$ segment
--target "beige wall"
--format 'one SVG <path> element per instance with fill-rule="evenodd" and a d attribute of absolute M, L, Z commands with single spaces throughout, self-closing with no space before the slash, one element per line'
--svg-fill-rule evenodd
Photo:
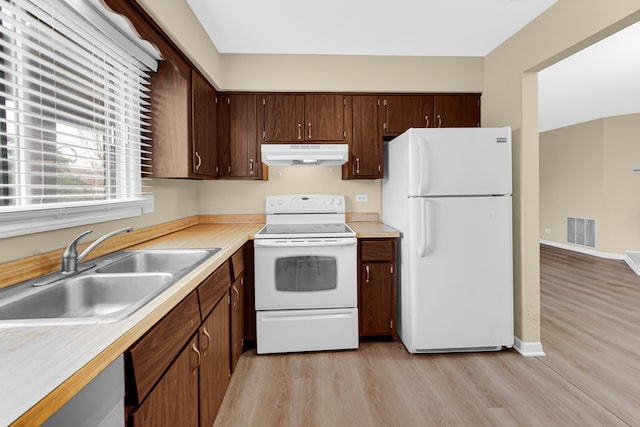
<path fill-rule="evenodd" d="M 607 2 L 586 2 L 582 0 L 559 0 L 556 4 L 492 52 L 485 58 L 483 104 L 483 126 L 511 125 L 513 129 L 514 152 L 514 214 L 515 332 L 517 337 L 526 342 L 540 342 L 539 234 L 539 156 L 537 106 L 537 72 L 546 67 L 615 32 L 640 19 L 640 6 L 636 0 L 615 0 Z"/>
<path fill-rule="evenodd" d="M 349 212 L 381 212 L 381 180 L 341 180 L 341 167 L 317 167 L 297 166 L 295 167 L 270 167 L 268 181 L 204 181 L 199 184 L 199 205 L 201 214 L 252 213 L 265 213 L 265 199 L 266 195 L 317 193 L 342 194 L 346 197 L 346 207 Z M 368 202 L 355 202 L 355 194 L 367 194 Z"/>
<path fill-rule="evenodd" d="M 286 55 L 234 55 L 224 54 L 222 58 L 222 75 L 225 89 L 232 90 L 313 91 L 402 91 L 481 92 L 483 85 L 483 58 L 474 58 L 376 56 Z"/>
<path fill-rule="evenodd" d="M 633 165 L 640 165 L 640 145 L 637 140 L 640 133 L 640 114 L 605 118 L 542 133 L 540 139 L 540 239 L 566 244 L 565 220 L 568 215 L 596 219 L 596 251 L 621 255 L 626 249 L 640 250 L 640 172 L 632 172 Z"/>

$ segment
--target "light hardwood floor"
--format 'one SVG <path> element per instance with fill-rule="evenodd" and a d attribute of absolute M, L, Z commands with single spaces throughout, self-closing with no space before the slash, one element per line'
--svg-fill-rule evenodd
<path fill-rule="evenodd" d="M 541 269 L 542 339 L 546 357 L 526 358 L 511 350 L 489 353 L 430 355 L 409 355 L 400 342 L 362 343 L 358 351 L 349 351 L 257 356 L 253 350 L 243 354 L 216 421 L 217 426 L 607 426 L 640 425 L 640 279 L 622 261 L 610 261 L 543 246 L 541 250 Z"/>

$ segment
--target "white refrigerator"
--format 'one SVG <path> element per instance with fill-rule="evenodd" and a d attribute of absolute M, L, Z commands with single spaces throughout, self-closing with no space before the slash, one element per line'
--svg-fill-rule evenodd
<path fill-rule="evenodd" d="M 385 177 L 382 182 L 382 221 L 400 232 L 398 288 L 398 335 L 410 353 L 496 350 L 513 345 L 513 282 L 511 130 L 507 128 L 453 128 L 411 129 L 385 144 Z"/>

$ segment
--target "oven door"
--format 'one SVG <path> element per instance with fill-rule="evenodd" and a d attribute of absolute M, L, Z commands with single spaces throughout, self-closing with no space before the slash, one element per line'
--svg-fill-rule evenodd
<path fill-rule="evenodd" d="M 326 238 L 324 239 L 258 239 L 254 240 L 255 284 L 255 298 L 256 310 L 270 310 L 320 308 L 357 307 L 357 238 Z"/>

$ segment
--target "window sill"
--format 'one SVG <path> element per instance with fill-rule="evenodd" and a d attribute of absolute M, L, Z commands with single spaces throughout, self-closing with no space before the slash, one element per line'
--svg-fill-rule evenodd
<path fill-rule="evenodd" d="M 138 199 L 119 202 L 115 201 L 97 202 L 90 205 L 76 206 L 53 206 L 45 209 L 23 210 L 0 212 L 0 238 L 11 237 L 60 229 L 139 216 L 146 213 L 152 213 L 154 209 L 153 195 Z"/>

